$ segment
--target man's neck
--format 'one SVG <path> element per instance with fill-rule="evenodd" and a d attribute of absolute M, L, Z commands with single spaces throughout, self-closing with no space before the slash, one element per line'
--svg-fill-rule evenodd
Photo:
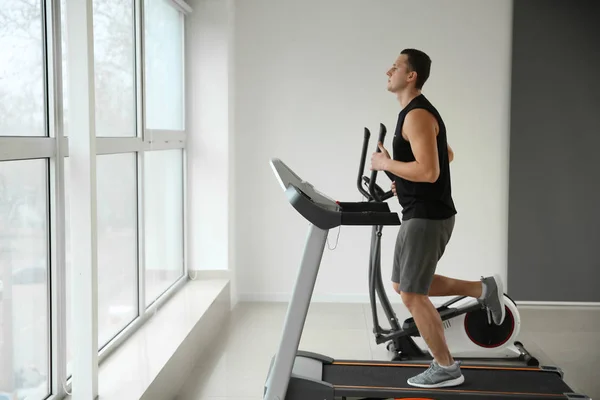
<path fill-rule="evenodd" d="M 407 91 L 398 93 L 398 99 L 402 108 L 407 107 L 405 106 L 416 97 L 420 95 L 421 94 L 421 90 L 417 89 L 412 89 Z"/>

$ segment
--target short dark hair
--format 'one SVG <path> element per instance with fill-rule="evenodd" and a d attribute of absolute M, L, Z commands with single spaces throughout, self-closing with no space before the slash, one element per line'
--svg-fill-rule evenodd
<path fill-rule="evenodd" d="M 417 71 L 417 78 L 415 86 L 417 89 L 421 89 L 429 77 L 430 73 L 431 65 L 431 60 L 429 56 L 424 52 L 420 50 L 410 48 L 402 50 L 401 54 L 407 55 L 409 68 L 412 71 Z"/>

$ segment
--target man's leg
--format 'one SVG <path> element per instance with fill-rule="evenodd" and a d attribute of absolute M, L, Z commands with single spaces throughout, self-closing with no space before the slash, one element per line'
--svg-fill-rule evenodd
<path fill-rule="evenodd" d="M 460 369 L 460 364 L 455 361 L 449 351 L 445 338 L 441 317 L 427 295 L 418 293 L 412 293 L 400 291 L 401 298 L 413 317 L 420 334 L 430 350 L 434 358 L 434 362 L 432 362 L 430 367 L 422 373 L 410 378 L 407 383 L 413 386 L 427 388 L 434 388 L 454 386 L 464 383 L 464 377 Z"/>
<path fill-rule="evenodd" d="M 490 310 L 494 323 L 498 325 L 502 324 L 505 317 L 504 294 L 502 282 L 498 276 L 492 276 L 484 278 L 479 281 L 468 281 L 455 279 L 436 274 L 433 278 L 428 294 L 430 296 L 469 296 L 475 298 Z"/>
<path fill-rule="evenodd" d="M 468 281 L 451 278 L 435 274 L 429 289 L 428 296 L 418 294 L 402 292 L 399 287 L 399 284 L 394 283 L 394 290 L 400 294 L 405 305 L 413 317 L 421 335 L 432 351 L 437 361 L 442 365 L 451 365 L 454 361 L 447 350 L 445 338 L 443 334 L 442 323 L 440 316 L 435 307 L 429 299 L 429 297 L 440 296 L 469 296 L 485 302 L 486 299 L 491 299 L 498 294 L 492 290 L 486 290 L 484 295 L 484 287 L 486 280 L 480 281 Z M 441 330 L 438 334 L 435 333 L 438 325 Z M 431 346 L 425 337 L 431 337 Z M 422 332 L 418 319 L 426 332 Z M 495 301 L 487 301 L 491 304 Z"/>
<path fill-rule="evenodd" d="M 445 337 L 441 318 L 435 307 L 427 296 L 420 294 L 401 292 L 401 297 L 403 302 L 406 306 L 413 317 L 421 336 L 428 346 L 439 365 L 444 366 L 452 366 L 454 362 L 447 345 Z"/>
<path fill-rule="evenodd" d="M 468 281 L 450 278 L 448 277 L 436 274 L 433 278 L 428 295 L 432 297 L 439 296 L 468 296 L 476 298 L 481 297 L 483 290 L 483 285 L 482 281 Z"/>
<path fill-rule="evenodd" d="M 428 295 L 433 279 L 437 263 L 442 254 L 451 234 L 454 223 L 454 218 L 445 220 L 410 219 L 404 222 L 400 229 L 397 241 L 392 278 L 394 288 L 401 296 L 404 303 L 412 315 L 421 336 L 429 348 L 435 360 L 426 371 L 408 380 L 408 384 L 413 386 L 430 388 L 460 385 L 464 380 L 459 364 L 454 362 L 446 343 L 442 322 L 439 314 L 429 299 Z"/>

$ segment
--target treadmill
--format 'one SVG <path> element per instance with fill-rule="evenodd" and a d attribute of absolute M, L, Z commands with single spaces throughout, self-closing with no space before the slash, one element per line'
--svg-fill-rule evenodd
<path fill-rule="evenodd" d="M 391 212 L 386 202 L 339 202 L 330 198 L 299 177 L 280 159 L 274 158 L 269 162 L 289 202 L 310 224 L 303 255 L 298 271 L 291 300 L 288 306 L 278 350 L 271 362 L 264 388 L 263 400 L 401 399 L 413 398 L 443 400 L 524 399 L 589 399 L 586 395 L 576 394 L 564 381 L 562 372 L 559 368 L 546 366 L 520 367 L 472 365 L 460 366 L 466 381 L 459 386 L 433 389 L 424 389 L 408 385 L 407 379 L 430 367 L 428 363 L 405 363 L 398 361 L 338 360 L 319 354 L 298 350 L 301 337 L 326 243 L 329 230 L 342 225 L 361 226 L 388 225 L 401 225 L 397 213 Z"/>

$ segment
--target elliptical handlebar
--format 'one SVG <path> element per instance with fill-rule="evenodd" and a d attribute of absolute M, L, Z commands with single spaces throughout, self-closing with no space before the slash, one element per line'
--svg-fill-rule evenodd
<path fill-rule="evenodd" d="M 357 187 L 359 191 L 363 195 L 368 198 L 370 197 L 369 193 L 362 187 L 362 176 L 364 169 L 366 160 L 366 156 L 369 138 L 370 138 L 370 133 L 369 129 L 365 127 L 364 130 L 364 138 L 362 150 L 360 163 L 357 181 Z"/>
<path fill-rule="evenodd" d="M 376 183 L 377 173 L 379 171 L 372 171 L 371 177 L 363 176 L 365 166 L 368 147 L 368 142 L 370 138 L 370 130 L 365 127 L 364 130 L 364 137 L 360 162 L 357 180 L 357 187 L 360 193 L 370 201 L 383 202 L 394 196 L 392 190 L 386 192 Z M 384 142 L 387 131 L 385 125 L 380 123 L 380 132 L 378 142 Z M 386 171 L 385 171 L 390 180 L 394 182 L 394 175 Z M 363 180 L 368 188 L 368 192 L 363 186 Z M 380 152 L 378 144 L 375 151 Z"/>
<path fill-rule="evenodd" d="M 379 202 L 383 201 L 382 196 L 381 197 L 376 189 L 375 190 L 376 185 L 375 181 L 377 180 L 377 171 L 371 171 L 371 178 L 369 181 L 369 192 L 374 200 Z M 384 125 L 380 123 L 379 126 L 379 139 L 375 145 L 377 154 L 381 152 L 379 148 L 379 142 L 383 143 L 385 141 L 385 137 L 387 130 Z"/>
<path fill-rule="evenodd" d="M 369 184 L 369 192 L 376 201 L 380 202 L 383 201 L 375 189 L 375 184 L 378 171 L 374 170 L 371 172 L 371 176 Z M 376 152 L 381 152 L 378 145 L 379 142 L 384 143 L 385 138 L 387 131 L 385 126 L 380 122 L 380 131 L 378 141 L 376 144 Z"/>

